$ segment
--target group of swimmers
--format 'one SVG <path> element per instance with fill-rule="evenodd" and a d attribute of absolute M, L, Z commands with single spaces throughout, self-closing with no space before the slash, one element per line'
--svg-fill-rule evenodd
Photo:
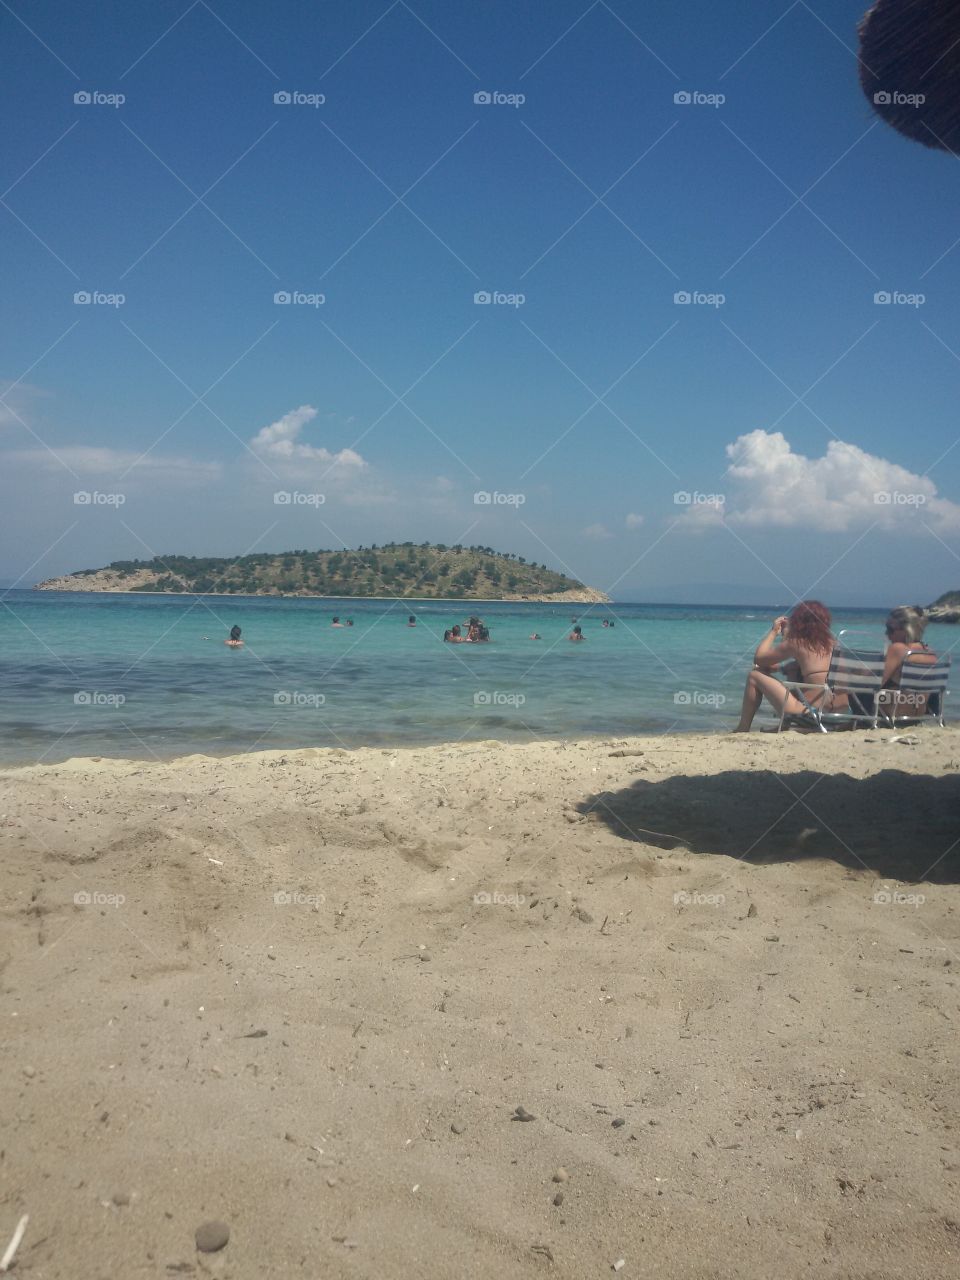
<path fill-rule="evenodd" d="M 472 614 L 464 625 L 467 629 L 465 635 L 460 624 L 444 631 L 443 639 L 444 643 L 486 643 L 490 641 L 490 633 L 488 628 L 478 616 Z M 229 637 L 224 643 L 229 647 L 238 648 L 243 646 L 244 642 L 241 637 L 241 628 L 235 624 L 231 629 Z M 568 638 L 571 642 L 581 642 L 586 639 L 575 616 L 570 620 L 575 624 Z M 354 625 L 352 617 L 342 621 L 338 614 L 332 618 L 331 628 L 348 628 Z M 605 629 L 613 628 L 616 624 L 613 620 L 604 618 L 601 625 Z M 417 620 L 415 615 L 409 615 L 406 626 L 410 628 L 416 627 Z M 543 636 L 535 632 L 530 635 L 530 640 L 541 640 Z"/>
<path fill-rule="evenodd" d="M 472 615 L 465 624 L 467 631 L 465 636 L 462 631 L 461 625 L 457 624 L 450 629 L 445 630 L 443 637 L 443 642 L 456 644 L 465 643 L 486 643 L 490 641 L 490 631 L 478 616 Z"/>

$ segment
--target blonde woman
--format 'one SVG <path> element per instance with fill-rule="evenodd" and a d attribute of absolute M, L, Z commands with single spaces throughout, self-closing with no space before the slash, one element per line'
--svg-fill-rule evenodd
<path fill-rule="evenodd" d="M 936 655 L 922 639 L 929 619 L 923 608 L 916 606 L 898 606 L 890 611 L 885 626 L 887 641 L 882 687 L 878 704 L 889 715 L 899 709 L 905 714 L 921 716 L 927 713 L 928 694 L 921 692 L 901 693 L 899 689 L 902 670 L 907 653 L 911 653 L 910 664 L 931 665 L 937 661 Z"/>

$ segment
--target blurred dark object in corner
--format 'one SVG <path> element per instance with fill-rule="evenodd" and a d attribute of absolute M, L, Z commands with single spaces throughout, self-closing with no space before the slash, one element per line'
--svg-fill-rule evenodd
<path fill-rule="evenodd" d="M 860 25 L 860 82 L 869 102 L 885 122 L 910 139 L 955 154 L 960 154 L 960 4 L 955 0 L 878 0 L 865 15 Z"/>

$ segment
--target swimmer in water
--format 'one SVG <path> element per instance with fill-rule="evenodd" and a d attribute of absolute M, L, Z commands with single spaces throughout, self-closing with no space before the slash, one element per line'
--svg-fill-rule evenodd
<path fill-rule="evenodd" d="M 414 627 L 416 624 L 416 618 L 413 614 L 408 617 L 407 627 Z"/>
<path fill-rule="evenodd" d="M 341 628 L 344 624 L 340 622 L 339 616 L 334 616 L 331 626 Z"/>
<path fill-rule="evenodd" d="M 538 640 L 543 639 L 538 633 L 534 632 L 528 637 L 532 640 Z"/>
<path fill-rule="evenodd" d="M 230 647 L 242 647 L 244 643 L 241 637 L 241 629 L 238 625 L 234 625 L 231 630 L 229 638 L 224 643 Z"/>
<path fill-rule="evenodd" d="M 575 625 L 568 638 L 570 641 L 577 642 L 582 642 L 585 638 L 582 633 L 582 629 L 580 625 Z"/>

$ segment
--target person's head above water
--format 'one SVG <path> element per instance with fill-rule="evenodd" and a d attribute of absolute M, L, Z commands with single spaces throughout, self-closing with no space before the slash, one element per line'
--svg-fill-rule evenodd
<path fill-rule="evenodd" d="M 332 622 L 334 624 L 338 624 L 340 620 L 338 615 L 337 615 L 333 617 Z"/>
<path fill-rule="evenodd" d="M 238 640 L 241 635 L 241 629 L 239 625 L 234 625 L 230 632 L 230 640 Z"/>
<path fill-rule="evenodd" d="M 408 625 L 416 625 L 416 617 L 413 615 L 409 615 L 408 620 Z"/>

